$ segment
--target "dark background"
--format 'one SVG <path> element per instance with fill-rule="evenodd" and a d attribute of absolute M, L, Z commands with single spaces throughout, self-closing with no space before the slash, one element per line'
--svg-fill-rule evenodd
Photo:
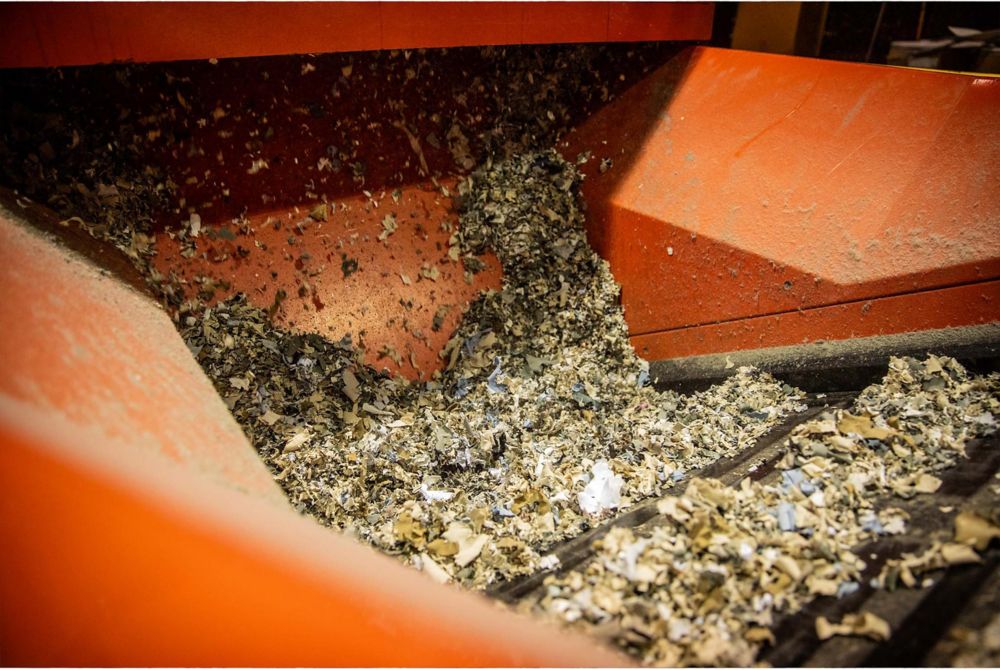
<path fill-rule="evenodd" d="M 880 8 L 884 5 L 883 16 L 877 32 L 870 62 L 885 63 L 892 40 L 938 39 L 952 36 L 947 27 L 953 26 L 987 30 L 1000 28 L 1000 2 L 833 2 L 829 3 L 804 3 L 804 9 L 811 9 L 818 15 L 822 6 L 826 4 L 826 16 L 818 56 L 826 59 L 863 62 L 878 19 Z M 720 2 L 715 4 L 715 14 L 712 45 L 727 47 L 732 46 L 732 36 L 740 3 Z"/>

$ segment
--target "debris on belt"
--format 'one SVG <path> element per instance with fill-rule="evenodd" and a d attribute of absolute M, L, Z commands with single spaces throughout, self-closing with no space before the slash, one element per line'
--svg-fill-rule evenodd
<path fill-rule="evenodd" d="M 879 641 L 883 641 L 889 639 L 891 633 L 889 625 L 885 620 L 869 612 L 865 612 L 858 614 L 851 614 L 845 615 L 841 623 L 831 623 L 823 616 L 816 618 L 816 629 L 817 637 L 821 640 L 826 640 L 834 636 L 863 636 Z"/>
<path fill-rule="evenodd" d="M 996 613 L 980 630 L 971 629 L 964 626 L 956 626 L 951 629 L 945 639 L 939 643 L 940 647 L 950 658 L 950 667 L 1000 667 L 1000 613 Z"/>
<path fill-rule="evenodd" d="M 609 266 L 587 244 L 578 202 L 576 169 L 554 152 L 527 154 L 485 166 L 463 183 L 459 243 L 463 257 L 492 249 L 502 262 L 506 278 L 502 290 L 481 295 L 441 354 L 447 368 L 427 383 L 411 384 L 365 368 L 352 343 L 281 331 L 240 295 L 186 319 L 181 330 L 191 349 L 298 510 L 407 561 L 437 579 L 479 588 L 538 570 L 547 549 L 641 500 L 662 494 L 690 472 L 743 449 L 790 412 L 804 409 L 799 392 L 758 371 L 741 367 L 731 379 L 710 390 L 689 396 L 659 392 L 648 386 L 648 366 L 633 353 Z"/>
<path fill-rule="evenodd" d="M 549 577 L 530 608 L 578 628 L 612 631 L 613 640 L 646 663 L 657 665 L 750 665 L 761 645 L 774 642 L 770 628 L 779 615 L 795 612 L 818 595 L 842 597 L 857 590 L 865 562 L 851 550 L 880 535 L 904 533 L 908 516 L 896 506 L 876 502 L 932 493 L 941 482 L 935 476 L 964 456 L 964 445 L 969 439 L 994 433 L 1000 409 L 1000 374 L 972 378 L 953 358 L 929 356 L 925 361 L 893 357 L 883 382 L 868 387 L 849 410 L 831 410 L 795 428 L 784 445 L 787 451 L 776 474 L 754 483 L 748 477 L 732 488 L 710 479 L 692 479 L 683 495 L 663 497 L 658 503 L 659 516 L 642 529 L 615 528 L 595 544 L 596 558 L 563 576 Z M 919 584 L 913 574 L 947 565 L 980 560 L 978 554 L 1000 532 L 992 522 L 965 511 L 956 516 L 954 541 L 933 546 L 924 553 L 890 562 L 871 586 L 886 587 L 888 578 L 912 587 Z M 890 633 L 888 624 L 871 613 L 854 613 L 838 623 L 817 619 L 815 627 L 820 638 L 846 634 L 885 639 Z"/>

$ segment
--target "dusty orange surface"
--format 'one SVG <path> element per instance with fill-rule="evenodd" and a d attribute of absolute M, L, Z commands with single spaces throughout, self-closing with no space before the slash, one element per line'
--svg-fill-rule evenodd
<path fill-rule="evenodd" d="M 999 278 L 1000 270 L 1000 79 L 825 61 L 697 47 L 673 59 L 582 125 L 562 150 L 569 158 L 589 149 L 594 155 L 584 169 L 590 238 L 622 284 L 622 300 L 631 333 L 647 342 L 664 332 L 664 343 L 676 340 L 678 330 L 918 292 Z M 831 339 L 851 337 L 853 325 L 842 319 L 809 326 L 806 319 L 783 319 L 780 345 L 800 342 L 805 337 Z M 726 329 L 733 337 L 689 338 L 681 349 L 655 346 L 659 357 L 730 351 L 748 346 L 737 328 Z M 880 324 L 880 334 L 918 329 L 924 320 L 915 295 L 911 308 Z M 956 326 L 982 322 L 982 304 L 953 304 L 948 314 Z M 992 319 L 1000 319 L 1000 308 L 992 306 Z"/>
<path fill-rule="evenodd" d="M 206 476 L 229 487 L 286 505 L 284 498 L 217 393 L 185 347 L 169 317 L 152 300 L 45 239 L 0 215 L 0 279 L 6 295 L 0 304 L 0 395 L 42 410 L 81 428 L 94 428 L 109 439 L 126 441 L 132 450 L 176 463 L 198 476 Z"/>
<path fill-rule="evenodd" d="M 449 239 L 458 222 L 450 197 L 427 185 L 400 188 L 395 199 L 390 191 L 329 202 L 325 221 L 309 217 L 313 205 L 250 215 L 248 233 L 243 233 L 230 221 L 205 223 L 195 241 L 195 255 L 182 255 L 180 241 L 167 232 L 158 234 L 156 268 L 165 275 L 173 271 L 188 281 L 191 290 L 197 292 L 199 276 L 227 284 L 216 289 L 214 300 L 242 291 L 254 305 L 273 310 L 275 322 L 292 329 L 317 333 L 336 340 L 350 334 L 353 342 L 364 348 L 366 363 L 415 379 L 439 369 L 443 362 L 438 355 L 479 290 L 500 288 L 500 263 L 491 255 L 482 256 L 487 268 L 466 281 L 464 263 L 449 256 Z M 389 216 L 397 229 L 386 237 L 383 222 Z M 275 304 L 279 290 L 287 296 Z M 454 180 L 441 185 L 454 190 Z"/>
<path fill-rule="evenodd" d="M 0 660 L 7 665 L 76 666 L 503 666 L 617 664 L 623 659 L 591 642 L 502 611 L 479 596 L 436 584 L 430 578 L 296 513 L 285 500 L 162 309 L 150 299 L 36 233 L 0 215 L 0 279 L 6 290 L 0 309 L 0 511 Z"/>

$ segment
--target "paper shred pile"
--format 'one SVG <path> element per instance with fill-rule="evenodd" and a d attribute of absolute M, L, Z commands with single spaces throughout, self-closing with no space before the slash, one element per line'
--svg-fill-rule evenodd
<path fill-rule="evenodd" d="M 850 411 L 835 410 L 797 427 L 789 436 L 779 472 L 756 483 L 746 479 L 730 489 L 713 480 L 693 479 L 682 496 L 663 498 L 658 504 L 660 516 L 641 530 L 615 529 L 595 544 L 596 559 L 561 577 L 549 577 L 533 609 L 581 629 L 611 631 L 615 641 L 650 665 L 750 665 L 761 645 L 773 641 L 769 628 L 778 616 L 799 610 L 817 595 L 842 596 L 857 590 L 865 562 L 851 550 L 878 535 L 903 533 L 907 515 L 884 500 L 932 492 L 940 482 L 934 475 L 961 459 L 966 440 L 995 432 L 1000 409 L 1000 375 L 972 378 L 954 359 L 931 356 L 924 361 L 893 357 L 885 380 L 864 390 Z M 997 532 L 988 521 L 967 515 L 958 517 L 956 541 L 886 566 L 908 585 L 917 584 L 910 572 L 978 559 L 977 553 Z M 889 635 L 888 625 L 860 612 L 840 623 L 816 622 L 821 635 L 860 634 L 882 639 Z"/>
<path fill-rule="evenodd" d="M 831 623 L 824 617 L 818 617 L 816 621 L 816 629 L 817 637 L 821 640 L 826 640 L 834 636 L 862 636 L 878 641 L 883 641 L 889 639 L 891 633 L 889 625 L 885 620 L 869 612 L 865 612 L 858 614 L 847 614 L 840 623 Z"/>
<path fill-rule="evenodd" d="M 339 528 L 444 580 L 480 589 L 504 579 L 537 571 L 547 549 L 643 499 L 662 494 L 688 473 L 745 448 L 790 411 L 802 409 L 799 392 L 749 368 L 741 368 L 723 385 L 689 396 L 658 392 L 648 386 L 648 368 L 632 351 L 618 299 L 618 289 L 605 262 L 587 245 L 576 191 L 578 172 L 553 151 L 496 162 L 475 173 L 462 187 L 463 210 L 457 243 L 466 257 L 491 248 L 505 266 L 504 288 L 484 295 L 474 303 L 442 354 L 448 368 L 430 382 L 413 385 L 381 375 L 361 365 L 349 341 L 334 343 L 314 335 L 298 335 L 274 329 L 265 314 L 237 296 L 185 321 L 184 338 L 297 508 L 325 524 Z"/>
<path fill-rule="evenodd" d="M 900 585 L 912 588 L 919 583 L 918 577 L 926 573 L 953 565 L 981 562 L 978 552 L 985 550 L 992 540 L 1000 537 L 1000 525 L 969 511 L 961 511 L 955 518 L 955 532 L 951 541 L 934 541 L 931 546 L 920 552 L 904 553 L 901 558 L 887 561 L 875 582 L 880 586 L 892 589 Z"/>

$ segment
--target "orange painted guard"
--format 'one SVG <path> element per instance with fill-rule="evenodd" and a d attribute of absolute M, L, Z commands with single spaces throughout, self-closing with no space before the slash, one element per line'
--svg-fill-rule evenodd
<path fill-rule="evenodd" d="M 342 197 L 327 204 L 327 221 L 312 220 L 307 214 L 311 207 L 283 209 L 249 215 L 249 234 L 232 235 L 234 227 L 230 221 L 205 226 L 190 257 L 181 255 L 178 241 L 167 232 L 157 234 L 156 268 L 165 275 L 173 272 L 197 290 L 199 277 L 208 277 L 229 287 L 218 289 L 212 300 L 225 298 L 238 291 L 246 293 L 250 302 L 263 309 L 272 309 L 275 322 L 288 328 L 318 333 L 336 341 L 349 334 L 354 344 L 363 349 L 365 363 L 413 379 L 427 376 L 444 365 L 439 355 L 471 302 L 481 290 L 500 288 L 500 264 L 491 253 L 482 257 L 485 267 L 480 273 L 467 275 L 462 259 L 449 256 L 449 239 L 458 222 L 451 197 L 423 183 L 397 189 L 395 198 L 383 192 L 372 197 Z M 389 217 L 399 228 L 387 237 L 382 222 Z M 456 179 L 445 179 L 441 183 L 454 188 Z M 286 297 L 276 302 L 280 290 Z"/>
<path fill-rule="evenodd" d="M 242 2 L 236 12 L 229 3 L 193 2 L 129 2 L 71 3 L 9 3 L 0 5 L 0 67 L 48 67 L 128 61 L 145 62 L 310 53 L 489 45 L 707 39 L 711 37 L 712 3 L 542 2 L 333 2 Z"/>
<path fill-rule="evenodd" d="M 645 350 L 667 357 L 737 350 L 765 340 L 765 346 L 916 330 L 927 325 L 966 325 L 999 319 L 995 285 L 980 290 L 993 301 L 963 300 L 947 311 L 948 318 L 925 319 L 921 292 L 1000 278 L 1000 79 L 823 61 L 697 47 L 681 54 L 582 125 L 563 149 L 568 157 L 591 149 L 584 192 L 591 209 L 588 223 L 592 242 L 609 261 L 621 288 L 629 329 Z M 806 310 L 889 297 L 904 296 L 897 318 L 856 326 L 866 319 L 814 322 Z M 757 338 L 735 334 L 754 319 L 802 312 L 802 318 L 781 320 L 781 331 Z M 679 331 L 733 322 L 729 331 L 716 326 L 717 337 L 681 337 Z"/>
<path fill-rule="evenodd" d="M 152 301 L 0 214 L 0 281 L 7 291 L 0 307 L 0 514 L 0 659 L 5 665 L 272 666 L 608 665 L 622 660 L 592 643 L 503 611 L 479 596 L 434 584 L 429 578 L 297 514 L 288 505 L 164 313 Z"/>

